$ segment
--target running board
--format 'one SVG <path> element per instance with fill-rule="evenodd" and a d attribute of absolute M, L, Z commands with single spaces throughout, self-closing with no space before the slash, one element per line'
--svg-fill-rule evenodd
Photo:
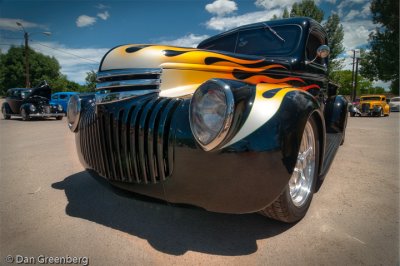
<path fill-rule="evenodd" d="M 334 158 L 339 147 L 341 143 L 343 134 L 341 133 L 327 133 L 326 136 L 326 147 L 324 157 L 324 161 L 322 166 L 322 170 L 320 172 L 320 179 L 323 179 L 328 171 Z"/>

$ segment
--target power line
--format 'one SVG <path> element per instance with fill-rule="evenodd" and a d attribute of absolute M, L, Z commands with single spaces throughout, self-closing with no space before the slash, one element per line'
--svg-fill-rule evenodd
<path fill-rule="evenodd" d="M 40 45 L 51 49 L 56 50 L 60 52 L 74 56 L 81 59 L 93 62 L 97 64 L 101 63 L 99 62 L 98 61 L 86 58 L 73 54 L 69 52 L 67 52 L 61 49 L 52 47 L 41 43 L 36 41 L 32 41 L 32 40 L 30 41 Z"/>
<path fill-rule="evenodd" d="M 52 51 L 46 51 L 41 48 L 37 47 L 33 48 L 37 51 L 44 53 L 42 54 L 46 54 L 46 53 L 51 56 L 55 56 L 55 53 Z M 79 64 L 84 65 L 91 66 L 92 69 L 94 65 L 95 67 L 96 65 L 96 69 L 98 64 L 96 63 L 89 63 L 83 62 Z"/>

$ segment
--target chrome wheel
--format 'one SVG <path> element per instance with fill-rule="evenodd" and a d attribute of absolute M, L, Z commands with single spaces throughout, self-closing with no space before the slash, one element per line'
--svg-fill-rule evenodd
<path fill-rule="evenodd" d="M 311 190 L 315 173 L 316 158 L 315 145 L 316 147 L 314 132 L 311 124 L 308 120 L 303 133 L 303 134 L 299 151 L 296 164 L 292 175 L 289 181 L 289 187 L 290 197 L 293 203 L 297 207 L 302 207 L 307 201 L 309 197 L 312 192 Z"/>

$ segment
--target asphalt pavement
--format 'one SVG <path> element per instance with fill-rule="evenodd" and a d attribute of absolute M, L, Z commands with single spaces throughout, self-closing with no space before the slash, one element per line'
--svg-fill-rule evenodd
<path fill-rule="evenodd" d="M 256 214 L 236 215 L 213 213 L 194 207 L 171 205 L 141 197 L 112 188 L 106 181 L 92 179 L 84 170 L 77 159 L 74 136 L 68 129 L 65 118 L 61 121 L 50 119 L 24 122 L 19 119 L 6 120 L 0 119 L 0 223 L 1 228 L 0 265 L 11 265 L 22 261 L 39 263 L 46 259 L 48 263 L 65 259 L 65 263 L 76 261 L 80 264 L 101 265 L 361 265 L 399 265 L 399 113 L 392 113 L 389 117 L 373 118 L 349 117 L 345 143 L 339 150 L 323 185 L 315 195 L 307 216 L 297 224 L 289 225 L 274 221 Z"/>

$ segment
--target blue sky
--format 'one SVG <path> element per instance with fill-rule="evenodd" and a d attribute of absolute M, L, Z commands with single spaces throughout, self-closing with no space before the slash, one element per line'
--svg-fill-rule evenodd
<path fill-rule="evenodd" d="M 97 69 L 98 63 L 107 50 L 117 45 L 131 43 L 155 43 L 170 44 L 182 46 L 194 46 L 202 40 L 208 37 L 237 26 L 270 19 L 275 14 L 281 17 L 284 7 L 290 8 L 293 3 L 300 1 L 288 0 L 181 0 L 177 1 L 165 0 L 103 1 L 66 1 L 62 0 L 46 1 L 40 1 L 0 0 L 0 48 L 4 53 L 11 44 L 18 45 L 23 44 L 23 34 L 20 27 L 16 26 L 17 21 L 23 24 L 26 30 L 30 35 L 30 44 L 32 48 L 47 55 L 55 56 L 59 61 L 62 67 L 61 71 L 70 79 L 82 84 L 88 71 Z M 348 50 L 365 46 L 367 42 L 369 33 L 376 27 L 372 24 L 369 8 L 370 0 L 318 0 L 314 2 L 325 11 L 325 19 L 333 12 L 339 13 L 345 32 L 344 46 Z M 51 37 L 40 33 L 44 31 L 51 31 Z M 350 68 L 349 60 L 346 60 L 346 68 Z"/>

